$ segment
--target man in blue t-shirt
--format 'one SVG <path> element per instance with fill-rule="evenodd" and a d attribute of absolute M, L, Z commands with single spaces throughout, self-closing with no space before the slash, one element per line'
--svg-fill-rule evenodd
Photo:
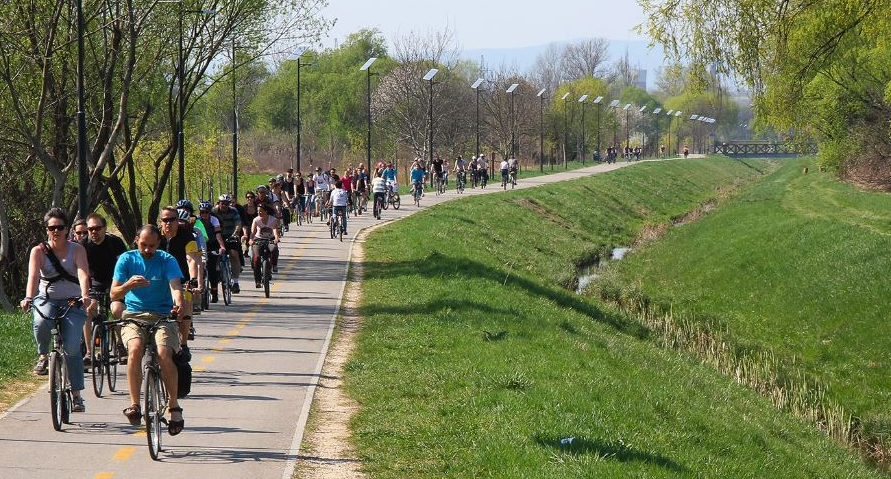
<path fill-rule="evenodd" d="M 158 250 L 161 238 L 160 230 L 155 225 L 145 225 L 137 232 L 137 248 L 121 255 L 116 263 L 111 290 L 111 299 L 118 302 L 123 298 L 126 309 L 121 312 L 119 307 L 113 313 L 136 323 L 126 323 L 120 332 L 128 350 L 128 377 L 131 405 L 123 411 L 132 425 L 139 426 L 142 414 L 139 404 L 142 379 L 142 360 L 147 336 L 144 324 L 153 323 L 163 316 L 173 313 L 178 316 L 182 315 L 183 296 L 181 279 L 182 273 L 177 260 L 167 252 Z M 158 328 L 155 337 L 162 375 L 169 397 L 169 408 L 171 415 L 168 421 L 170 435 L 179 434 L 183 428 L 182 410 L 177 402 L 178 373 L 172 356 L 180 349 L 179 331 L 175 324 L 165 323 Z"/>

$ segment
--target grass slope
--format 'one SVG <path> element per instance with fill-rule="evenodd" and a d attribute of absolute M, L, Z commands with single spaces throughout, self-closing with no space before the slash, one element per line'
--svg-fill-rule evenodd
<path fill-rule="evenodd" d="M 629 244 L 646 223 L 666 221 L 709 199 L 721 185 L 752 181 L 761 176 L 757 169 L 727 159 L 644 164 L 599 176 L 541 188 L 472 198 L 435 207 L 373 233 L 367 242 L 361 311 L 364 321 L 355 356 L 346 367 L 347 389 L 362 405 L 352 427 L 366 470 L 376 477 L 780 477 L 867 477 L 875 475 L 862 462 L 811 428 L 775 410 L 760 397 L 688 358 L 653 346 L 639 326 L 559 286 L 586 259 L 610 245 Z"/>
<path fill-rule="evenodd" d="M 891 268 L 891 255 L 887 255 L 891 229 L 891 194 L 867 192 L 837 181 L 829 175 L 817 173 L 811 158 L 789 163 L 736 200 L 699 221 L 671 231 L 661 242 L 632 255 L 617 267 L 618 283 L 639 290 L 661 304 L 709 318 L 746 345 L 772 350 L 785 360 L 796 357 L 801 365 L 829 387 L 829 396 L 863 419 L 867 428 L 891 429 L 891 377 L 886 373 L 891 362 L 887 331 L 887 314 L 891 307 L 887 276 Z M 809 166 L 811 174 L 801 174 L 804 166 Z"/>

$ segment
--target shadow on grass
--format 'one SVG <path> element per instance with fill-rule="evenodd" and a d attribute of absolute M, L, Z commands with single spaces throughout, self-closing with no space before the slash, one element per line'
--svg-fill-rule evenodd
<path fill-rule="evenodd" d="M 577 438 L 566 444 L 561 443 L 562 439 L 555 436 L 537 435 L 532 438 L 539 446 L 552 448 L 565 454 L 576 455 L 586 455 L 593 454 L 607 460 L 613 460 L 621 462 L 639 462 L 656 465 L 675 472 L 685 472 L 687 469 L 668 458 L 661 455 L 639 451 L 620 443 L 609 442 L 597 439 Z"/>
<path fill-rule="evenodd" d="M 496 268 L 471 259 L 448 256 L 438 252 L 433 252 L 423 259 L 397 262 L 364 262 L 365 280 L 380 280 L 419 276 L 432 279 L 447 278 L 461 284 L 467 281 L 483 279 L 497 283 L 500 291 L 504 291 L 503 286 L 519 287 L 527 292 L 530 296 L 546 298 L 563 307 L 567 307 L 585 315 L 593 320 L 607 325 L 619 332 L 641 339 L 646 339 L 649 331 L 639 323 L 631 321 L 619 315 L 605 311 L 572 293 L 556 287 L 551 288 L 504 269 Z M 477 302 L 464 302 L 460 303 L 438 300 L 429 302 L 426 306 L 413 306 L 402 310 L 398 307 L 365 305 L 360 312 L 367 317 L 376 313 L 430 314 L 449 308 L 472 309 L 489 313 L 501 312 L 516 315 L 516 311 L 505 311 Z"/>

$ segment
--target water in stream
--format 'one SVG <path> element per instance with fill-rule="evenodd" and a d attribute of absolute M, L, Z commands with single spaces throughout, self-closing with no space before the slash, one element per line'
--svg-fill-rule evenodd
<path fill-rule="evenodd" d="M 578 294 L 582 294 L 587 287 L 600 276 L 597 271 L 605 266 L 609 261 L 618 261 L 624 258 L 626 254 L 632 250 L 630 247 L 617 247 L 612 250 L 610 258 L 607 260 L 602 260 L 588 268 L 578 277 L 578 284 L 575 292 Z"/>

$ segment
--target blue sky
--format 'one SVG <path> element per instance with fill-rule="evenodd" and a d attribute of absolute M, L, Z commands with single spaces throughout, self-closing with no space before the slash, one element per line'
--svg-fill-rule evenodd
<path fill-rule="evenodd" d="M 340 42 L 350 33 L 365 27 L 378 27 L 389 41 L 401 33 L 414 30 L 421 32 L 441 29 L 447 24 L 456 32 L 460 48 L 467 50 L 495 48 L 516 48 L 590 37 L 601 37 L 617 40 L 639 40 L 643 38 L 630 30 L 643 22 L 644 17 L 641 9 L 634 0 L 550 0 L 545 2 L 489 0 L 329 0 L 329 5 L 322 13 L 329 18 L 337 18 L 337 22 L 324 45 L 333 46 L 335 39 Z"/>

